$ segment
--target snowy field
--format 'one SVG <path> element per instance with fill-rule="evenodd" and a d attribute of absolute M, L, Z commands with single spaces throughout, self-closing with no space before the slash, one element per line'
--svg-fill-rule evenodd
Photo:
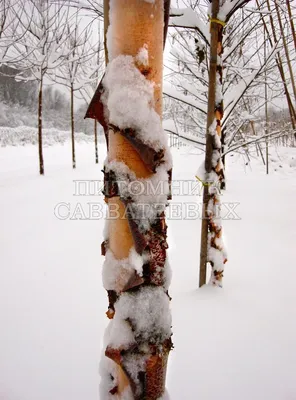
<path fill-rule="evenodd" d="M 169 213 L 169 255 L 173 273 L 171 289 L 175 349 L 170 354 L 167 385 L 172 400 L 296 400 L 296 315 L 296 264 L 295 259 L 296 227 L 296 149 L 271 150 L 271 174 L 266 176 L 261 162 L 254 159 L 249 166 L 237 155 L 228 158 L 227 168 L 228 188 L 222 198 L 225 217 L 224 224 L 229 260 L 226 267 L 223 289 L 208 287 L 198 288 L 200 221 L 196 205 L 202 202 L 197 192 L 189 193 L 184 184 L 176 184 L 175 194 Z M 99 376 L 98 371 L 103 333 L 106 326 L 107 297 L 101 283 L 101 269 L 103 258 L 100 254 L 104 221 L 102 215 L 105 208 L 102 195 L 82 196 L 83 188 L 77 181 L 102 180 L 102 162 L 105 156 L 104 150 L 100 148 L 100 165 L 94 165 L 94 145 L 80 142 L 77 146 L 77 170 L 72 172 L 70 143 L 45 148 L 45 177 L 38 176 L 37 148 L 32 146 L 0 148 L 0 211 L 1 215 L 0 266 L 0 322 L 0 400 L 99 400 Z M 196 150 L 184 147 L 179 150 L 174 149 L 174 179 L 178 181 L 192 180 L 203 156 Z M 89 190 L 93 190 L 93 183 L 87 183 Z M 87 218 L 92 209 L 92 219 Z"/>

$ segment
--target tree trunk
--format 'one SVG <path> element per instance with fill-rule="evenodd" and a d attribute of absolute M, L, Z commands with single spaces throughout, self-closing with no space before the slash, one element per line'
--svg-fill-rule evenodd
<path fill-rule="evenodd" d="M 222 282 L 224 265 L 227 260 L 222 238 L 222 230 L 221 221 L 217 213 L 220 213 L 220 201 L 219 194 L 221 182 L 224 176 L 221 155 L 221 122 L 223 115 L 222 80 L 222 57 L 223 49 L 222 45 L 223 33 L 223 24 L 218 21 L 219 5 L 219 0 L 213 0 L 210 30 L 211 34 L 209 83 L 208 98 L 207 126 L 205 164 L 205 172 L 206 176 L 203 197 L 203 206 L 201 236 L 200 261 L 200 269 L 199 286 L 205 285 L 206 281 L 207 263 L 209 262 L 212 268 L 212 272 L 210 283 L 216 286 L 222 286 Z"/>
<path fill-rule="evenodd" d="M 72 83 L 70 88 L 71 104 L 70 103 L 71 110 L 71 135 L 72 153 L 72 166 L 74 170 L 76 168 L 75 149 L 75 135 L 74 116 L 74 90 L 73 85 Z"/>
<path fill-rule="evenodd" d="M 95 163 L 98 164 L 98 145 L 97 128 L 97 122 L 98 121 L 94 120 L 94 131 L 95 147 Z"/>
<path fill-rule="evenodd" d="M 283 26 L 281 18 L 281 16 L 277 2 L 276 0 L 275 2 L 275 6 L 277 14 L 279 24 L 280 28 L 281 36 L 283 42 L 285 53 L 289 71 L 291 82 L 292 87 L 294 96 L 295 104 L 296 102 L 296 89 L 292 66 L 287 43 Z"/>
<path fill-rule="evenodd" d="M 288 88 L 287 84 L 281 56 L 279 53 L 276 57 L 276 61 L 281 77 L 284 88 L 284 90 L 286 97 L 290 115 L 292 127 L 294 131 L 296 125 L 296 115 L 295 108 L 292 102 L 290 94 Z M 275 45 L 277 42 L 277 38 L 273 17 L 271 13 L 269 17 L 271 25 L 274 42 Z M 261 16 L 261 19 L 263 23 L 265 32 L 266 32 L 271 46 L 273 45 L 272 42 L 271 37 L 268 31 L 268 29 L 263 16 Z M 269 12 L 271 12 L 271 9 L 269 0 L 267 0 L 267 4 Z M 260 8 L 259 2 L 260 1 L 256 0 L 256 5 Z"/>
<path fill-rule="evenodd" d="M 269 174 L 269 163 L 268 144 L 268 136 L 267 138 L 268 130 L 268 123 L 269 125 L 268 116 L 268 94 L 267 77 L 267 73 L 266 68 L 264 73 L 265 85 L 265 91 L 264 89 L 265 97 L 265 133 L 266 137 L 265 141 L 266 147 L 266 174 Z M 267 50 L 266 33 L 266 32 L 264 29 L 264 59 L 266 65 Z"/>
<path fill-rule="evenodd" d="M 136 400 L 156 400 L 164 396 L 167 359 L 172 346 L 171 337 L 171 319 L 169 307 L 167 247 L 164 209 L 167 204 L 171 164 L 166 138 L 161 128 L 163 55 L 164 1 L 142 2 L 135 0 L 113 0 L 109 8 L 109 1 L 105 0 L 105 30 L 110 17 L 111 24 L 107 33 L 108 50 L 105 57 L 109 62 L 101 90 L 105 90 L 105 100 L 109 113 L 109 121 L 105 121 L 106 113 L 101 114 L 104 126 L 109 125 L 108 134 L 108 155 L 105 167 L 105 193 L 109 211 L 109 218 L 105 240 L 102 246 L 102 250 L 106 257 L 103 269 L 104 288 L 108 291 L 109 305 L 107 316 L 111 319 L 106 336 L 106 348 L 101 369 L 101 398 L 119 399 L 132 398 Z M 166 189 L 163 193 L 150 193 L 143 204 L 143 197 L 128 190 L 122 191 L 122 182 L 126 188 L 133 184 L 145 185 L 145 195 L 151 183 L 154 189 L 164 182 Z M 94 106 L 94 112 L 91 106 L 87 116 L 96 116 L 102 109 Z M 153 132 L 157 132 L 157 139 L 145 139 Z M 155 121 L 152 129 L 145 130 L 151 121 Z M 125 115 L 124 124 L 119 117 L 119 113 Z M 147 97 L 152 96 L 147 103 L 141 101 Z M 125 98 L 119 96 L 125 92 Z"/>
<path fill-rule="evenodd" d="M 39 169 L 40 175 L 44 175 L 44 168 L 43 153 L 42 134 L 42 111 L 43 103 L 42 105 L 43 85 L 43 77 L 42 75 L 40 82 L 38 100 L 38 143 L 39 163 Z"/>
<path fill-rule="evenodd" d="M 286 0 L 286 1 L 288 12 L 290 24 L 292 34 L 294 43 L 294 48 L 296 52 L 296 37 L 294 24 L 293 19 L 290 3 L 290 0 Z"/>

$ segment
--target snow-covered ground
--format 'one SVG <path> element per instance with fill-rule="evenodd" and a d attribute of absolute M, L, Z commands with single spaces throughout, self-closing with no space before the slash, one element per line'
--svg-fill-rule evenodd
<path fill-rule="evenodd" d="M 169 255 L 173 273 L 171 289 L 175 349 L 170 354 L 167 385 L 172 400 L 296 400 L 296 352 L 295 348 L 296 326 L 295 256 L 296 230 L 295 200 L 296 196 L 296 149 L 271 150 L 271 174 L 266 176 L 261 162 L 254 159 L 250 165 L 245 165 L 237 155 L 228 158 L 228 190 L 222 195 L 225 234 L 229 258 L 226 268 L 223 289 L 208 287 L 198 288 L 200 221 L 196 204 L 201 204 L 201 197 L 195 192 L 190 194 L 184 180 L 192 180 L 203 156 L 196 150 L 185 147 L 173 150 L 174 162 L 175 195 L 169 210 Z M 33 146 L 0 148 L 0 259 L 0 400 L 99 400 L 99 376 L 98 371 L 103 333 L 106 326 L 107 297 L 101 283 L 101 270 L 103 259 L 100 254 L 104 221 L 101 217 L 105 209 L 102 195 L 82 196 L 86 187 L 91 191 L 99 190 L 101 183 L 82 183 L 78 181 L 102 180 L 102 163 L 105 156 L 102 145 L 100 149 L 100 165 L 94 165 L 94 144 L 80 142 L 77 146 L 77 171 L 72 171 L 70 143 L 45 148 L 45 177 L 38 176 L 37 148 Z"/>
<path fill-rule="evenodd" d="M 11 146 L 15 146 L 33 144 L 37 144 L 38 141 L 37 128 L 26 126 L 8 127 L 4 127 L 0 126 L 0 147 Z M 63 144 L 68 141 L 71 136 L 71 131 L 64 131 L 53 128 L 48 129 L 43 129 L 42 134 L 43 142 L 43 146 L 49 146 L 57 144 Z M 89 143 L 94 141 L 93 135 L 88 135 L 82 132 L 75 132 L 75 141 L 78 142 Z M 99 135 L 99 140 L 102 141 L 102 135 Z"/>

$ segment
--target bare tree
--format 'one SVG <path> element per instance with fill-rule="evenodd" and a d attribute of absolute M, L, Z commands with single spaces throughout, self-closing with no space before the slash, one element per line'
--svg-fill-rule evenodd
<path fill-rule="evenodd" d="M 21 14 L 19 14 L 19 8 L 14 8 L 15 17 L 19 22 L 18 30 L 20 37 L 18 41 L 14 43 L 9 60 L 14 62 L 22 71 L 16 78 L 20 80 L 35 80 L 39 82 L 38 97 L 38 138 L 39 170 L 40 174 L 44 175 L 43 145 L 42 147 L 42 115 L 43 111 L 42 102 L 43 89 L 45 76 L 49 71 L 59 67 L 65 60 L 64 46 L 66 37 L 66 26 L 65 21 L 69 16 L 69 9 L 60 4 L 51 4 L 49 0 L 27 0 L 26 3 L 22 3 Z"/>
<path fill-rule="evenodd" d="M 72 161 L 72 166 L 74 170 L 76 167 L 75 142 L 74 97 L 76 92 L 86 91 L 89 86 L 91 87 L 93 83 L 97 81 L 97 76 L 100 66 L 100 50 L 97 54 L 96 62 L 94 62 L 95 58 L 94 56 L 98 47 L 96 44 L 92 44 L 90 39 L 92 34 L 92 24 L 86 25 L 88 26 L 80 31 L 79 28 L 80 24 L 79 13 L 75 12 L 74 23 L 67 23 L 67 38 L 65 42 L 66 53 L 65 62 L 57 69 L 50 72 L 50 76 L 54 81 L 67 87 L 70 92 L 70 105 L 71 127 Z"/>

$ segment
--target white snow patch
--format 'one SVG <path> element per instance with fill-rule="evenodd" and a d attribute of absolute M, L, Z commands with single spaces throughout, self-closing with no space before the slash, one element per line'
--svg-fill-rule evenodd
<path fill-rule="evenodd" d="M 144 65 L 144 66 L 148 66 L 149 62 L 149 59 L 148 46 L 149 45 L 145 44 L 144 45 L 139 51 L 136 57 L 135 58 L 138 63 Z"/>
<path fill-rule="evenodd" d="M 131 275 L 134 270 L 140 277 L 144 273 L 142 268 L 144 263 L 143 257 L 139 255 L 133 247 L 130 250 L 129 257 L 124 259 L 116 259 L 110 249 L 107 250 L 103 266 L 103 271 L 102 275 L 104 288 L 107 290 L 112 290 L 119 291 L 123 284 Z"/>
<path fill-rule="evenodd" d="M 115 315 L 113 321 L 116 323 L 117 319 L 124 320 L 130 320 L 134 328 L 135 333 L 144 341 L 150 341 L 157 336 L 159 343 L 163 343 L 164 340 L 169 338 L 171 334 L 171 317 L 169 297 L 165 293 L 163 287 L 154 287 L 144 286 L 134 293 L 130 293 L 126 292 L 122 293 L 119 299 L 115 304 Z M 123 343 L 119 338 L 115 339 L 112 333 L 112 344 L 117 339 L 119 343 Z M 124 337 L 124 342 L 127 342 Z"/>
<path fill-rule="evenodd" d="M 220 81 L 220 76 L 218 72 L 216 74 L 216 80 L 215 97 L 215 101 L 216 105 L 219 105 L 222 101 L 223 100 L 222 85 Z"/>
<path fill-rule="evenodd" d="M 154 109 L 154 83 L 147 80 L 135 66 L 133 56 L 128 56 L 120 55 L 110 62 L 107 68 L 104 80 L 104 85 L 108 92 L 107 101 L 107 107 L 109 111 L 109 122 L 121 129 L 134 129 L 137 133 L 137 137 L 157 151 L 161 149 L 167 148 L 167 137 L 162 128 L 160 117 Z"/>
<path fill-rule="evenodd" d="M 210 135 L 215 135 L 216 133 L 216 120 L 215 117 L 211 125 L 209 126 L 208 131 Z"/>
<path fill-rule="evenodd" d="M 113 348 L 128 349 L 131 345 L 135 343 L 135 339 L 130 325 L 125 319 L 120 317 L 120 312 L 115 314 L 113 318 L 109 324 L 109 330 L 108 345 Z"/>

